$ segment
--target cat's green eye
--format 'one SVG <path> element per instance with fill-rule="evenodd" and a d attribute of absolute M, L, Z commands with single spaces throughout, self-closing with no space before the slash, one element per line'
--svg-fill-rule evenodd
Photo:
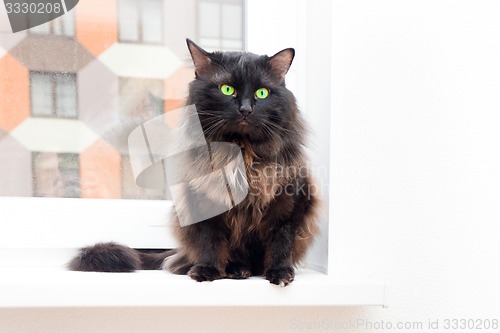
<path fill-rule="evenodd" d="M 269 90 L 266 88 L 260 88 L 256 90 L 255 95 L 257 98 L 262 99 L 267 98 L 269 94 Z"/>
<path fill-rule="evenodd" d="M 225 95 L 231 96 L 232 95 L 236 92 L 235 91 L 234 87 L 231 86 L 227 84 L 222 84 L 220 88 L 221 92 Z"/>

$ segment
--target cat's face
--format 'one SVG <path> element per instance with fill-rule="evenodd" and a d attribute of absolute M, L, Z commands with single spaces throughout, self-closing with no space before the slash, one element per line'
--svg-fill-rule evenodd
<path fill-rule="evenodd" d="M 285 87 L 284 79 L 293 59 L 294 49 L 286 49 L 271 57 L 242 52 L 207 52 L 192 42 L 188 40 L 188 45 L 195 66 L 196 78 L 190 85 L 189 103 L 196 105 L 202 126 L 208 141 L 237 141 L 243 139 L 247 139 L 253 142 L 270 142 L 282 139 L 291 129 L 290 124 L 295 121 L 296 114 L 295 100 L 292 93 Z"/>

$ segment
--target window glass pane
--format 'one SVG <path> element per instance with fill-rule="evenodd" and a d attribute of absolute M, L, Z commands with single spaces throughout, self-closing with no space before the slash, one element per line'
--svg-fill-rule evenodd
<path fill-rule="evenodd" d="M 150 43 L 162 43 L 162 12 L 163 8 L 161 0 L 143 0 L 142 7 L 142 15 L 141 19 L 142 25 L 142 36 L 143 42 Z"/>
<path fill-rule="evenodd" d="M 220 19 L 220 6 L 218 3 L 206 2 L 200 2 L 198 16 L 199 14 L 199 32 L 200 36 L 207 37 L 213 37 L 220 38 L 220 28 L 221 24 Z"/>
<path fill-rule="evenodd" d="M 53 112 L 53 102 L 52 88 L 53 84 L 51 75 L 44 74 L 40 73 L 34 73 L 30 73 L 31 79 L 31 111 L 34 116 L 50 116 Z"/>
<path fill-rule="evenodd" d="M 64 20 L 65 34 L 67 36 L 74 36 L 75 34 L 75 19 L 74 21 L 75 14 L 75 10 L 71 10 L 64 15 L 62 16 L 63 22 Z"/>
<path fill-rule="evenodd" d="M 55 76 L 56 92 L 55 96 L 56 100 L 56 114 L 61 117 L 77 117 L 77 109 L 76 86 L 76 76 L 73 74 L 60 74 Z"/>
<path fill-rule="evenodd" d="M 53 24 L 53 33 L 56 35 L 74 36 L 74 10 L 71 10 L 64 15 L 57 18 L 50 22 Z"/>
<path fill-rule="evenodd" d="M 33 154 L 33 170 L 34 196 L 43 197 L 61 197 L 61 188 L 57 153 L 44 153 L 42 152 Z"/>
<path fill-rule="evenodd" d="M 62 187 L 62 197 L 70 197 L 75 198 L 80 197 L 80 186 L 79 167 L 78 154 L 60 153 L 58 156 L 58 167 L 60 176 L 60 180 Z"/>
<path fill-rule="evenodd" d="M 125 41 L 139 41 L 139 0 L 119 0 L 118 6 L 119 36 L 120 40 Z"/>
<path fill-rule="evenodd" d="M 227 39 L 227 38 L 232 39 L 241 39 L 242 29 L 242 17 L 241 6 L 235 5 L 224 4 L 222 7 L 222 38 Z"/>
<path fill-rule="evenodd" d="M 50 22 L 48 22 L 43 24 L 42 24 L 29 29 L 30 32 L 33 33 L 42 34 L 46 34 L 50 33 Z"/>
<path fill-rule="evenodd" d="M 219 50 L 229 50 L 234 51 L 243 49 L 243 13 L 241 1 L 200 1 L 198 4 L 198 21 L 199 39 L 200 45 L 210 51 Z"/>
<path fill-rule="evenodd" d="M 240 49 L 244 40 L 220 34 L 222 15 L 236 15 L 236 7 L 241 8 L 242 0 L 118 0 L 106 2 L 97 13 L 93 2 L 79 1 L 76 8 L 55 20 L 31 29 L 36 35 L 3 32 L 0 41 L 0 183 L 0 196 L 23 196 L 148 199 L 166 199 L 166 189 L 145 189 L 135 185 L 128 154 L 128 137 L 132 131 L 149 119 L 183 106 L 187 97 L 188 85 L 194 77 L 193 67 L 184 38 L 188 37 L 209 50 Z M 243 23 L 243 18 L 226 17 L 224 25 L 231 26 Z M 8 16 L 0 16 L 0 25 L 9 26 Z M 231 9 L 223 9 L 223 5 L 229 5 Z"/>
<path fill-rule="evenodd" d="M 57 19 L 51 22 L 50 22 L 52 26 L 54 35 L 64 35 L 64 21 L 62 20 Z"/>

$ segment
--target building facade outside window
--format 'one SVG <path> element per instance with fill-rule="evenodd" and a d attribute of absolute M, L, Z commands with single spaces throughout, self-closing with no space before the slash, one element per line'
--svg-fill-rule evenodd
<path fill-rule="evenodd" d="M 187 96 L 188 85 L 195 76 L 185 41 L 187 37 L 208 48 L 201 38 L 217 39 L 220 50 L 242 48 L 243 0 L 209 0 L 209 6 L 203 6 L 199 0 L 118 0 L 102 2 L 98 16 L 93 1 L 80 1 L 73 10 L 54 20 L 30 29 L 27 34 L 8 34 L 0 32 L 0 168 L 0 196 L 29 197 L 37 196 L 107 199 L 166 199 L 165 189 L 149 190 L 138 187 L 132 174 L 128 153 L 128 136 L 132 130 L 147 120 L 183 106 Z M 207 27 L 210 36 L 201 35 L 200 18 Z M 231 43 L 221 42 L 233 38 L 240 41 L 230 49 Z M 220 14 L 213 17 L 214 4 Z"/>

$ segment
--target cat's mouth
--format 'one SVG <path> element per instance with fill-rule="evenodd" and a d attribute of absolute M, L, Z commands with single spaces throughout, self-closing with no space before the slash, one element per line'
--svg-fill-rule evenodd
<path fill-rule="evenodd" d="M 254 125 L 254 121 L 248 117 L 243 117 L 237 121 L 237 124 L 240 130 L 244 131 L 248 131 Z"/>
<path fill-rule="evenodd" d="M 236 120 L 234 123 L 233 127 L 236 132 L 241 134 L 245 134 L 246 135 L 251 133 L 254 124 L 252 120 L 247 117 L 240 117 L 242 118 Z"/>

